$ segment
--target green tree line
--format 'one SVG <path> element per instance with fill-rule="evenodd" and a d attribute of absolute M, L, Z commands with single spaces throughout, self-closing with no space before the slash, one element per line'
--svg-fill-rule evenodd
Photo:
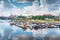
<path fill-rule="evenodd" d="M 37 20 L 35 19 L 44 20 L 47 18 L 50 19 L 54 19 L 56 17 L 54 16 L 31 16 L 33 17 L 28 19 L 32 19 Z M 18 16 L 18 18 L 28 18 L 25 16 Z"/>

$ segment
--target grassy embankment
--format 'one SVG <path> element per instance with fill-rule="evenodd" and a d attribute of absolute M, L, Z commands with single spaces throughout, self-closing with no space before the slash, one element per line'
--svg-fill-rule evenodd
<path fill-rule="evenodd" d="M 36 22 L 49 22 L 56 23 L 60 23 L 60 21 L 54 20 L 33 20 Z"/>
<path fill-rule="evenodd" d="M 49 22 L 56 23 L 60 23 L 60 19 L 59 21 L 57 20 L 15 20 L 18 22 L 28 22 L 26 21 L 31 22 Z"/>

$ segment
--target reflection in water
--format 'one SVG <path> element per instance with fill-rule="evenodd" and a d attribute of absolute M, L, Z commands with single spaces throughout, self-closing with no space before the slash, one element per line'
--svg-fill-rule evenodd
<path fill-rule="evenodd" d="M 35 37 L 36 40 L 42 40 L 43 39 L 43 37 L 46 37 L 46 36 L 57 36 L 60 35 L 60 29 L 59 28 L 56 29 L 56 28 L 52 28 L 52 29 L 39 29 L 39 30 L 35 30 L 33 29 L 33 30 L 28 29 L 25 31 L 24 30 L 13 25 L 13 26 L 10 26 L 10 24 L 8 23 L 10 20 L 0 20 L 0 40 L 20 40 L 19 38 L 21 38 L 22 39 L 21 37 L 24 37 L 25 39 L 28 40 L 28 39 L 26 39 L 26 36 L 28 38 L 27 36 L 30 36 L 30 39 L 33 40 L 32 38 L 33 38 L 33 35 Z M 24 36 L 25 36 L 25 37 Z M 24 39 L 23 39 L 24 40 Z"/>
<path fill-rule="evenodd" d="M 23 35 L 27 35 L 31 36 L 32 34 L 32 32 L 24 32 L 23 29 L 19 28 L 15 26 L 10 26 L 8 22 L 11 20 L 0 20 L 0 40 L 12 40 L 13 38 L 13 36 L 20 35 L 18 36 Z"/>

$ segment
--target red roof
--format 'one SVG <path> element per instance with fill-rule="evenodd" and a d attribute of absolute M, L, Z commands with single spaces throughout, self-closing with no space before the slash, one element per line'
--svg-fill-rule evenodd
<path fill-rule="evenodd" d="M 51 16 L 51 14 L 43 14 L 43 16 Z"/>

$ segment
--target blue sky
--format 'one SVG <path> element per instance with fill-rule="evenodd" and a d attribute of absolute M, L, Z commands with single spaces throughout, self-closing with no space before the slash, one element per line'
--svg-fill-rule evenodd
<path fill-rule="evenodd" d="M 53 15 L 57 15 L 55 14 L 59 15 L 60 11 L 59 13 L 60 9 L 60 0 L 0 0 L 0 14 L 2 15 L 8 16 L 12 13 L 14 15 L 21 15 L 19 14 L 26 15 L 40 15 L 46 13 L 51 13 L 52 14 L 53 12 Z M 8 15 L 6 15 L 6 14 L 7 14 Z"/>
<path fill-rule="evenodd" d="M 4 7 L 7 8 L 5 7 L 10 8 L 12 8 L 12 5 L 10 4 L 12 4 L 17 7 L 20 8 L 22 8 L 26 6 L 32 6 L 33 4 L 33 0 L 32 2 L 30 1 L 25 2 L 23 3 L 21 2 L 19 3 L 12 0 L 3 0 L 4 1 Z M 40 5 L 40 0 L 38 0 L 38 4 Z M 1 0 L 0 1 L 3 1 Z"/>

